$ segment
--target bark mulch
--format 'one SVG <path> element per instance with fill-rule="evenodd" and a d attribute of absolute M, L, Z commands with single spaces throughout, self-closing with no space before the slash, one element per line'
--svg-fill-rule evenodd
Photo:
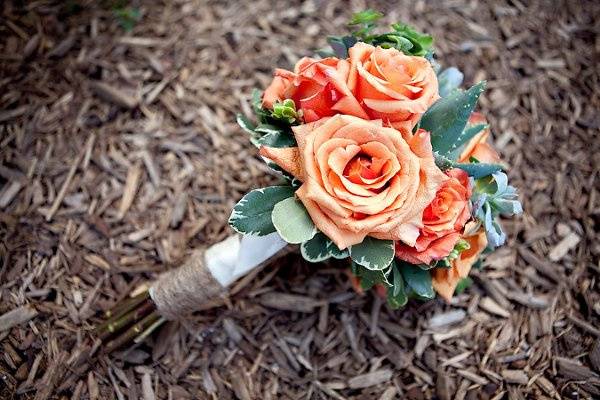
<path fill-rule="evenodd" d="M 117 1 L 4 1 L 0 8 L 0 399 L 344 399 L 517 399 L 600 398 L 600 113 L 600 3 L 592 1 L 475 1 L 368 3 L 369 7 L 388 12 L 388 20 L 403 20 L 435 35 L 440 61 L 463 69 L 467 83 L 489 80 L 480 106 L 491 122 L 496 144 L 509 165 L 512 182 L 521 192 L 525 214 L 504 224 L 511 241 L 486 260 L 483 270 L 473 272 L 474 285 L 448 305 L 439 300 L 413 304 L 394 312 L 369 293 L 360 297 L 352 292 L 342 264 L 309 265 L 293 254 L 261 271 L 183 326 L 169 322 L 138 347 L 109 356 L 85 345 L 101 311 L 139 289 L 160 272 L 175 267 L 195 246 L 216 242 L 231 234 L 226 222 L 231 207 L 248 189 L 275 181 L 233 119 L 237 111 L 248 113 L 251 88 L 265 88 L 274 67 L 289 67 L 300 57 L 325 45 L 325 35 L 342 32 L 350 13 L 368 7 L 362 1 L 238 2 L 188 0 L 131 2 L 133 12 L 116 14 Z M 122 27 L 137 16 L 141 17 L 129 33 Z"/>

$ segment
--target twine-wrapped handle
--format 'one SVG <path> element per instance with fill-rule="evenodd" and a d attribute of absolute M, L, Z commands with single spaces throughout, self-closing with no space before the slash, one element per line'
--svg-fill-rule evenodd
<path fill-rule="evenodd" d="M 197 249 L 190 254 L 183 265 L 174 270 L 167 271 L 159 276 L 150 289 L 150 295 L 161 315 L 167 319 L 172 320 L 181 319 L 197 309 L 201 305 L 221 294 L 225 289 L 215 278 L 207 266 L 205 258 L 206 249 Z"/>

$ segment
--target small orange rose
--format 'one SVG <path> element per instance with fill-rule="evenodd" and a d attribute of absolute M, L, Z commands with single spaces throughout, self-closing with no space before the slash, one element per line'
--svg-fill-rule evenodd
<path fill-rule="evenodd" d="M 423 227 L 414 247 L 401 243 L 396 243 L 396 256 L 401 259 L 413 264 L 429 264 L 434 260 L 439 260 L 445 257 L 450 253 L 461 236 L 461 232 L 470 216 L 469 201 L 471 190 L 467 173 L 459 169 L 453 169 L 447 172 L 450 179 L 443 183 L 432 202 L 428 205 L 423 214 Z"/>
<path fill-rule="evenodd" d="M 385 49 L 360 42 L 349 49 L 349 57 L 351 64 L 351 69 L 348 80 L 348 86 L 371 119 L 382 119 L 385 124 L 393 127 L 410 136 L 412 128 L 416 125 L 422 114 L 439 98 L 437 77 L 429 61 L 422 57 L 410 56 L 391 48 Z"/>
<path fill-rule="evenodd" d="M 487 245 L 487 238 L 484 230 L 480 229 L 477 233 L 462 238 L 469 243 L 470 248 L 460 253 L 458 257 L 451 262 L 451 268 L 437 268 L 432 271 L 432 281 L 433 287 L 439 295 L 449 302 L 451 299 L 460 280 L 468 276 L 472 266 L 476 262 L 480 255 Z"/>
<path fill-rule="evenodd" d="M 304 122 L 312 122 L 324 117 L 330 116 L 340 113 L 368 119 L 368 117 L 350 91 L 346 84 L 351 64 L 346 60 L 342 60 L 332 57 L 319 60 L 306 57 L 298 61 L 293 72 L 281 69 L 275 69 L 274 79 L 265 91 L 263 98 L 263 106 L 272 110 L 274 102 L 286 99 L 292 99 L 296 105 L 297 109 L 302 110 Z"/>
<path fill-rule="evenodd" d="M 407 141 L 400 132 L 392 128 L 383 127 L 381 121 L 369 121 L 346 115 L 338 115 L 312 123 L 292 127 L 299 148 L 279 148 L 261 147 L 260 153 L 300 179 L 303 183 L 296 193 L 305 206 L 317 228 L 327 236 L 341 249 L 360 243 L 368 236 L 390 240 L 401 240 L 410 245 L 414 245 L 422 223 L 423 210 L 433 199 L 441 184 L 448 179 L 435 165 L 428 132 L 421 130 Z"/>
<path fill-rule="evenodd" d="M 468 142 L 458 159 L 458 162 L 465 163 L 470 162 L 470 158 L 472 157 L 483 163 L 499 163 L 501 160 L 497 152 L 491 145 L 487 143 L 490 133 L 490 129 L 485 129 L 476 135 Z M 475 112 L 471 114 L 468 123 L 469 125 L 484 124 L 488 122 L 481 113 Z"/>

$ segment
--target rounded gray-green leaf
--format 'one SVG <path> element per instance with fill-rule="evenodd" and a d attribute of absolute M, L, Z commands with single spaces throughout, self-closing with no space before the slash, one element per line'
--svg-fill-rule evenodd
<path fill-rule="evenodd" d="M 289 243 L 298 244 L 309 240 L 315 236 L 317 230 L 307 211 L 302 203 L 293 197 L 281 201 L 274 206 L 272 214 L 272 222 L 275 228 L 282 238 Z"/>
<path fill-rule="evenodd" d="M 275 228 L 272 222 L 272 218 L 271 214 L 275 205 L 284 199 L 293 197 L 294 191 L 292 187 L 288 186 L 273 186 L 254 190 L 245 195 L 235 206 L 229 219 L 230 226 L 236 231 L 240 233 L 261 236 L 275 232 Z"/>
<path fill-rule="evenodd" d="M 362 243 L 351 246 L 349 251 L 352 260 L 370 270 L 381 270 L 387 268 L 394 259 L 394 242 L 391 240 L 381 240 L 366 236 Z"/>

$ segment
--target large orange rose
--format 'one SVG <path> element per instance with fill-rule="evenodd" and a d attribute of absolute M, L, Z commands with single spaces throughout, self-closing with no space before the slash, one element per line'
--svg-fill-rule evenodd
<path fill-rule="evenodd" d="M 406 55 L 395 49 L 385 49 L 360 42 L 349 49 L 349 57 L 351 64 L 351 69 L 348 81 L 348 86 L 371 119 L 382 119 L 386 125 L 392 126 L 409 135 L 423 113 L 439 98 L 437 77 L 430 63 L 425 58 Z"/>
<path fill-rule="evenodd" d="M 450 253 L 461 236 L 462 231 L 470 216 L 469 202 L 471 191 L 467 172 L 459 169 L 453 169 L 447 172 L 450 179 L 443 183 L 432 202 L 428 205 L 423 214 L 423 227 L 414 247 L 398 242 L 396 246 L 396 256 L 401 259 L 413 264 L 429 264 L 434 260 L 439 260 L 445 257 Z"/>
<path fill-rule="evenodd" d="M 468 242 L 470 248 L 461 252 L 457 258 L 451 261 L 451 268 L 437 268 L 432 271 L 432 281 L 433 287 L 439 295 L 449 302 L 460 280 L 467 277 L 473 264 L 477 261 L 481 253 L 487 247 L 487 238 L 484 230 L 481 229 L 472 235 L 463 237 L 464 240 Z"/>
<path fill-rule="evenodd" d="M 428 132 L 421 130 L 406 142 L 400 132 L 392 128 L 383 127 L 381 121 L 369 121 L 346 115 L 338 115 L 312 123 L 292 127 L 298 144 L 298 148 L 279 148 L 261 147 L 260 154 L 270 159 L 300 179 L 303 183 L 296 193 L 305 206 L 318 229 L 326 235 L 341 249 L 362 242 L 367 235 L 380 239 L 401 240 L 410 245 L 415 245 L 422 222 L 423 211 L 433 199 L 441 184 L 448 179 L 435 165 Z"/>
<path fill-rule="evenodd" d="M 495 149 L 487 142 L 490 134 L 490 129 L 484 129 L 472 138 L 467 144 L 459 156 L 458 161 L 462 163 L 466 163 L 470 162 L 470 158 L 472 157 L 483 163 L 499 163 L 501 160 Z M 483 124 L 488 123 L 486 119 L 481 113 L 475 112 L 471 114 L 468 123 L 470 125 Z"/>
<path fill-rule="evenodd" d="M 281 69 L 276 69 L 274 73 L 275 77 L 263 95 L 263 106 L 270 109 L 276 101 L 281 101 L 285 99 L 292 99 L 298 109 L 302 111 L 304 122 L 313 122 L 323 117 L 330 116 L 340 113 L 369 119 L 367 115 L 352 94 L 346 84 L 350 70 L 350 63 L 346 60 L 342 60 L 332 57 L 321 60 L 304 57 L 295 64 L 294 72 Z"/>

